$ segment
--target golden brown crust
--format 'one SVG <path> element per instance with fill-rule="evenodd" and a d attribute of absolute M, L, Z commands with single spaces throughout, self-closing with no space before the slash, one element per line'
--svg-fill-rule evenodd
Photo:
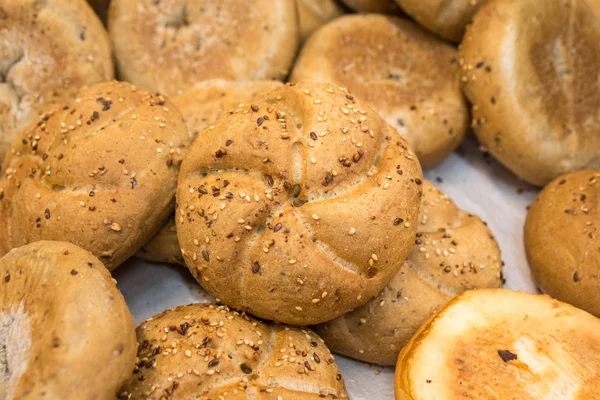
<path fill-rule="evenodd" d="M 460 42 L 463 36 L 467 24 L 471 22 L 472 18 L 476 12 L 487 0 L 395 0 L 404 11 L 421 25 L 441 37 L 456 43 Z"/>
<path fill-rule="evenodd" d="M 299 24 L 302 40 L 306 40 L 313 32 L 326 23 L 343 14 L 345 10 L 334 0 L 297 0 L 297 4 L 299 17 Z"/>
<path fill-rule="evenodd" d="M 135 327 L 126 303 L 106 268 L 90 253 L 70 243 L 42 241 L 13 250 L 0 260 L 0 381 L 0 399 L 24 399 L 105 400 L 114 399 L 118 389 L 130 376 L 135 362 L 136 346 Z"/>
<path fill-rule="evenodd" d="M 554 398 L 563 400 L 592 400 L 600 397 L 600 320 L 583 311 L 545 296 L 500 289 L 467 291 L 453 300 L 425 323 L 402 351 L 397 362 L 395 381 L 395 400 L 421 400 L 433 398 L 443 400 L 471 398 L 518 399 Z"/>
<path fill-rule="evenodd" d="M 457 54 L 454 48 L 431 35 L 407 20 L 379 15 L 352 15 L 339 18 L 323 27 L 310 38 L 301 53 L 292 73 L 291 80 L 295 82 L 314 81 L 332 82 L 338 85 L 349 88 L 352 92 L 375 108 L 385 120 L 407 138 L 423 166 L 431 166 L 441 161 L 461 143 L 468 127 L 469 115 L 466 102 L 461 92 L 457 72 Z"/>
<path fill-rule="evenodd" d="M 202 133 L 203 140 L 194 142 L 182 166 L 178 185 L 176 222 L 179 241 L 188 267 L 205 289 L 225 303 L 264 318 L 296 325 L 315 324 L 329 320 L 364 303 L 379 291 L 396 272 L 408 255 L 414 239 L 422 184 L 422 173 L 418 162 L 404 140 L 373 111 L 355 99 L 347 90 L 324 84 L 303 84 L 276 89 L 250 105 L 220 119 Z"/>
<path fill-rule="evenodd" d="M 49 113 L 17 138 L 10 154 L 5 158 L 0 183 L 0 253 L 6 253 L 9 249 L 39 240 L 65 240 L 79 245 L 99 257 L 109 269 L 113 269 L 132 255 L 158 231 L 173 210 L 175 187 L 183 150 L 188 144 L 187 131 L 181 115 L 174 105 L 163 97 L 138 90 L 128 83 L 109 82 L 82 89 L 73 104 Z"/>
<path fill-rule="evenodd" d="M 377 13 L 387 13 L 389 14 L 398 12 L 396 3 L 392 0 L 340 0 L 347 6 L 353 10 L 358 12 Z"/>
<path fill-rule="evenodd" d="M 182 113 L 191 141 L 195 140 L 196 136 L 222 115 L 228 112 L 232 112 L 243 104 L 249 105 L 254 98 L 263 93 L 284 85 L 278 81 L 253 81 L 243 82 L 216 80 L 209 80 L 197 84 L 183 94 L 175 97 L 172 101 Z M 137 253 L 138 258 L 150 261 L 183 264 L 183 258 L 176 235 L 175 220 L 171 218 L 158 234 Z"/>
<path fill-rule="evenodd" d="M 114 72 L 108 36 L 101 23 L 90 7 L 84 1 L 58 0 L 37 1 L 33 0 L 3 0 L 0 6 L 0 162 L 10 148 L 10 144 L 17 134 L 39 117 L 47 107 L 70 101 L 82 86 L 112 79 Z"/>
<path fill-rule="evenodd" d="M 140 325 L 137 330 L 139 346 L 137 367 L 131 380 L 120 393 L 120 398 L 159 400 L 167 397 L 173 400 L 195 399 L 206 400 L 221 398 L 245 400 L 254 399 L 264 400 L 289 399 L 348 399 L 343 380 L 331 354 L 320 338 L 310 330 L 267 324 L 230 310 L 226 307 L 209 304 L 194 304 L 186 306 L 180 306 L 157 315 Z"/>
<path fill-rule="evenodd" d="M 109 27 L 121 78 L 145 88 L 173 95 L 182 93 L 194 83 L 209 79 L 243 80 L 282 79 L 287 76 L 299 43 L 299 33 L 295 0 L 258 0 L 252 1 L 238 0 L 223 2 L 208 0 L 179 0 L 158 2 L 151 0 L 112 0 L 109 13 Z"/>
<path fill-rule="evenodd" d="M 600 272 L 598 268 L 600 264 L 600 169 L 580 171 L 562 176 L 550 183 L 540 194 L 529 210 L 524 231 L 525 247 L 530 265 L 538 283 L 543 291 L 552 296 L 589 312 L 600 317 Z"/>
<path fill-rule="evenodd" d="M 448 196 L 425 180 L 416 244 L 406 263 L 379 294 L 365 305 L 327 323 L 315 327 L 315 331 L 321 336 L 332 351 L 367 362 L 385 365 L 395 365 L 400 351 L 422 324 L 438 309 L 455 296 L 468 289 L 502 287 L 501 275 L 502 265 L 499 247 L 487 226 L 480 218 L 459 209 Z"/>
<path fill-rule="evenodd" d="M 485 4 L 476 15 L 463 40 L 460 51 L 464 89 L 473 106 L 473 127 L 481 143 L 496 158 L 521 178 L 535 185 L 542 186 L 562 174 L 581 169 L 600 167 L 600 161 L 600 92 L 599 68 L 600 62 L 600 19 L 591 11 L 586 1 L 551 0 L 494 0 Z"/>

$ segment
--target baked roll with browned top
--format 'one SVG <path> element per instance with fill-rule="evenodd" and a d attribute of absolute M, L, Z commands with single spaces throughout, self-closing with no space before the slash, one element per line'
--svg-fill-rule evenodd
<path fill-rule="evenodd" d="M 288 85 L 270 92 L 255 102 L 219 119 L 193 143 L 183 163 L 178 183 L 176 220 L 178 237 L 187 266 L 204 288 L 223 303 L 263 318 L 296 325 L 314 324 L 326 321 L 363 304 L 378 292 L 398 270 L 411 250 L 415 236 L 419 203 L 422 190 L 422 175 L 418 160 L 403 138 L 373 111 L 358 100 L 348 91 L 329 84 Z"/>

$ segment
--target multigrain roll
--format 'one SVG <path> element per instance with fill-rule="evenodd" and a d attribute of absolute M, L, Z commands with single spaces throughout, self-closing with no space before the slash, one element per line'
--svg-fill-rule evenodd
<path fill-rule="evenodd" d="M 297 0 L 297 4 L 299 17 L 299 24 L 302 40 L 306 40 L 314 31 L 329 21 L 343 14 L 345 10 L 334 0 Z"/>
<path fill-rule="evenodd" d="M 291 76 L 292 82 L 313 81 L 332 82 L 350 90 L 373 107 L 391 125 L 407 138 L 423 166 L 431 166 L 443 160 L 462 142 L 468 127 L 469 115 L 467 105 L 460 90 L 456 50 L 407 20 L 379 15 L 352 15 L 339 18 L 323 27 L 308 40 L 298 59 Z"/>
<path fill-rule="evenodd" d="M 180 94 L 195 83 L 209 79 L 248 80 L 273 79 L 283 80 L 287 75 L 296 53 L 300 38 L 295 0 L 257 0 L 250 2 L 242 0 L 232 0 L 225 2 L 209 0 L 178 0 L 170 1 L 138 0 L 112 0 L 109 14 L 109 27 L 121 78 L 147 89 L 168 94 Z"/>
<path fill-rule="evenodd" d="M 45 108 L 70 101 L 82 86 L 112 79 L 114 73 L 108 36 L 101 23 L 85 1 L 59 0 L 3 0 L 0 4 L 0 162 L 9 149 L 12 141 L 18 133 L 39 117 Z"/>
<path fill-rule="evenodd" d="M 502 268 L 500 249 L 491 232 L 480 218 L 459 209 L 448 196 L 425 180 L 415 247 L 405 264 L 380 293 L 365 305 L 327 323 L 315 327 L 315 331 L 321 336 L 332 351 L 367 362 L 385 365 L 395 365 L 400 351 L 422 324 L 438 309 L 454 297 L 468 289 L 495 288 L 502 286 L 501 272 Z"/>
<path fill-rule="evenodd" d="M 358 12 L 375 13 L 394 13 L 398 11 L 396 3 L 392 0 L 342 0 L 343 3 L 353 10 Z"/>
<path fill-rule="evenodd" d="M 187 131 L 180 113 L 171 102 L 159 95 L 139 90 L 127 83 L 106 82 L 81 90 L 73 104 L 50 112 L 15 139 L 11 152 L 4 161 L 0 183 L 0 253 L 4 254 L 12 248 L 40 240 L 63 240 L 77 244 L 96 255 L 109 269 L 113 269 L 132 255 L 157 232 L 173 211 L 176 182 L 183 149 L 188 145 Z"/>
<path fill-rule="evenodd" d="M 524 230 L 525 248 L 529 262 L 540 288 L 549 295 L 578 307 L 600 317 L 600 259 L 600 169 L 580 171 L 562 176 L 550 183 L 540 194 L 529 210 Z"/>
<path fill-rule="evenodd" d="M 600 320 L 583 311 L 545 296 L 500 289 L 467 291 L 453 300 L 425 323 L 400 354 L 395 373 L 395 400 L 450 400 L 462 398 L 477 399 L 560 399 L 579 400 L 600 398 Z"/>
<path fill-rule="evenodd" d="M 439 36 L 447 40 L 457 43 L 461 41 L 466 27 L 471 21 L 473 16 L 476 12 L 487 0 L 453 0 L 449 1 L 443 0 L 395 0 L 407 14 L 427 29 Z"/>
<path fill-rule="evenodd" d="M 244 104 L 251 104 L 253 99 L 260 95 L 283 85 L 280 81 L 255 81 L 241 82 L 217 80 L 209 80 L 197 84 L 191 89 L 173 99 L 173 103 L 178 107 L 183 116 L 191 141 L 195 139 L 197 135 L 223 114 L 228 112 L 232 113 Z M 184 264 L 176 234 L 176 229 L 174 217 L 172 217 L 152 240 L 148 243 L 137 253 L 137 257 L 148 261 Z"/>
<path fill-rule="evenodd" d="M 278 325 L 268 325 L 222 306 L 207 304 L 195 304 L 174 308 L 156 315 L 140 325 L 137 329 L 138 343 L 138 362 L 133 376 L 120 393 L 119 399 L 207 399 L 297 399 L 301 400 L 320 399 L 348 399 L 342 378 L 332 355 L 319 337 L 309 330 Z"/>
<path fill-rule="evenodd" d="M 135 326 L 124 299 L 107 269 L 92 254 L 70 243 L 41 241 L 13 250 L 0 260 L 0 362 L 0 399 L 19 399 L 104 400 L 114 399 L 118 390 L 129 378 L 135 362 L 136 348 Z"/>
<path fill-rule="evenodd" d="M 420 197 L 422 192 L 422 174 L 418 161 L 402 137 L 373 111 L 360 102 L 348 91 L 329 84 L 302 84 L 282 87 L 222 118 L 201 134 L 203 141 L 194 141 L 182 166 L 178 184 L 176 220 L 178 237 L 187 266 L 204 288 L 223 303 L 263 318 L 296 325 L 317 324 L 331 319 L 363 304 L 380 291 L 402 265 L 414 243 Z"/>
<path fill-rule="evenodd" d="M 537 186 L 543 186 L 558 176 L 572 171 L 600 167 L 600 115 L 598 111 L 600 100 L 600 19 L 592 12 L 587 0 L 574 2 L 563 0 L 491 0 L 479 10 L 461 45 L 460 57 L 465 93 L 473 105 L 473 128 L 482 145 L 497 159 L 522 179 Z"/>

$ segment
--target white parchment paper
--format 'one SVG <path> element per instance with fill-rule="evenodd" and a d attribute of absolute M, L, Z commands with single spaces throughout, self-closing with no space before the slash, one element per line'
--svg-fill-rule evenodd
<path fill-rule="evenodd" d="M 527 207 L 538 192 L 517 179 L 489 157 L 485 157 L 478 149 L 475 140 L 470 137 L 461 148 L 440 165 L 425 172 L 426 177 L 443 190 L 462 208 L 480 216 L 487 222 L 499 242 L 505 263 L 504 272 L 506 288 L 537 292 L 528 267 L 523 246 L 522 231 Z M 186 268 L 174 266 L 147 263 L 133 259 L 115 271 L 114 275 L 123 293 L 137 324 L 159 312 L 177 305 L 212 300 L 196 282 Z M 393 369 L 367 365 L 337 355 L 337 360 L 342 372 L 351 400 L 393 400 Z"/>

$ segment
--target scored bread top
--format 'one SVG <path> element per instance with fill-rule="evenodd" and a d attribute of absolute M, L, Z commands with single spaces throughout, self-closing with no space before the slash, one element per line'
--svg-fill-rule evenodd
<path fill-rule="evenodd" d="M 187 265 L 205 289 L 226 304 L 264 318 L 299 325 L 323 322 L 362 304 L 378 292 L 399 268 L 412 247 L 422 186 L 422 174 L 418 161 L 402 137 L 373 111 L 366 107 L 345 89 L 325 84 L 302 84 L 282 87 L 220 119 L 201 134 L 203 140 L 194 142 L 182 166 L 178 186 L 176 219 L 178 237 Z"/>
<path fill-rule="evenodd" d="M 47 108 L 70 101 L 82 86 L 113 79 L 114 73 L 109 38 L 101 23 L 85 1 L 59 0 L 2 0 L 0 7 L 0 161 L 10 148 L 12 140 Z"/>
<path fill-rule="evenodd" d="M 192 304 L 171 309 L 152 317 L 137 328 L 138 344 L 138 362 L 132 378 L 119 393 L 119 399 L 192 399 L 208 400 L 220 398 L 242 400 L 259 399 L 263 400 L 290 399 L 347 399 L 344 383 L 333 357 L 320 338 L 310 330 L 276 325 L 268 325 L 225 307 L 211 304 Z"/>
<path fill-rule="evenodd" d="M 188 145 L 188 134 L 181 115 L 172 103 L 160 95 L 138 90 L 128 83 L 108 82 L 82 89 L 72 104 L 48 113 L 20 135 L 4 162 L 0 184 L 0 252 L 5 253 L 12 248 L 42 239 L 63 240 L 77 244 L 100 258 L 109 269 L 113 269 L 133 254 L 156 233 L 173 209 L 176 180 L 184 148 Z"/>
<path fill-rule="evenodd" d="M 479 10 L 464 37 L 459 54 L 465 93 L 473 105 L 473 128 L 481 143 L 495 157 L 521 178 L 535 185 L 542 186 L 562 174 L 585 168 L 596 168 L 600 166 L 600 69 L 600 18 L 590 8 L 591 1 L 539 0 L 498 0 L 488 2 Z"/>
<path fill-rule="evenodd" d="M 109 27 L 121 78 L 147 89 L 159 91 L 171 95 L 179 94 L 188 89 L 191 84 L 209 79 L 245 80 L 282 79 L 287 75 L 296 53 L 299 42 L 299 33 L 295 0 L 231 0 L 227 1 L 201 0 L 178 0 L 168 1 L 140 0 L 112 0 L 109 13 Z"/>

